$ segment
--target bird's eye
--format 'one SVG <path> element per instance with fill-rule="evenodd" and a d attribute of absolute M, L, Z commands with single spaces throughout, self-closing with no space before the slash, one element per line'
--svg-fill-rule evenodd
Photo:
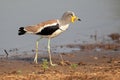
<path fill-rule="evenodd" d="M 71 16 L 73 16 L 73 14 L 68 14 Z"/>

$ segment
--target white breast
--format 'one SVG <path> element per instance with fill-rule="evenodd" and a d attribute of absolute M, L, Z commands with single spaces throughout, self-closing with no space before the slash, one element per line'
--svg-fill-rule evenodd
<path fill-rule="evenodd" d="M 63 26 L 61 26 L 60 29 L 56 30 L 52 35 L 49 36 L 52 38 L 57 36 L 63 32 L 66 31 L 69 26 L 69 24 Z"/>

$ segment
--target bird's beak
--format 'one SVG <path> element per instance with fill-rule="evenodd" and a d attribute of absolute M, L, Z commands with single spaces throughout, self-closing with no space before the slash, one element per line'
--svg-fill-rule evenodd
<path fill-rule="evenodd" d="M 81 19 L 80 19 L 76 16 L 72 16 L 71 19 L 72 24 L 73 23 L 78 20 L 79 21 L 81 21 Z"/>
<path fill-rule="evenodd" d="M 79 18 L 76 20 L 81 21 L 81 19 Z"/>

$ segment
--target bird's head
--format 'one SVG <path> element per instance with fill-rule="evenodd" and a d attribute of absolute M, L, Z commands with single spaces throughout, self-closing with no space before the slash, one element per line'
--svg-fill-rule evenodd
<path fill-rule="evenodd" d="M 76 16 L 74 12 L 70 11 L 68 11 L 64 13 L 62 17 L 62 21 L 63 20 L 69 23 L 74 23 L 76 21 L 81 21 L 81 19 L 80 19 Z"/>

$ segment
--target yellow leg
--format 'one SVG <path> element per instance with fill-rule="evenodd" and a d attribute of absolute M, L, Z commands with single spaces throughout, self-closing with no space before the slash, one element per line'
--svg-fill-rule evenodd
<path fill-rule="evenodd" d="M 52 61 L 51 56 L 50 45 L 50 37 L 48 40 L 48 52 L 50 63 L 51 66 L 55 66 L 57 64 L 53 64 Z"/>
<path fill-rule="evenodd" d="M 35 56 L 34 61 L 37 65 L 38 61 L 37 63 L 38 55 L 38 47 L 40 39 L 42 39 L 42 38 L 41 36 L 38 40 L 37 38 L 36 45 L 36 52 Z"/>

